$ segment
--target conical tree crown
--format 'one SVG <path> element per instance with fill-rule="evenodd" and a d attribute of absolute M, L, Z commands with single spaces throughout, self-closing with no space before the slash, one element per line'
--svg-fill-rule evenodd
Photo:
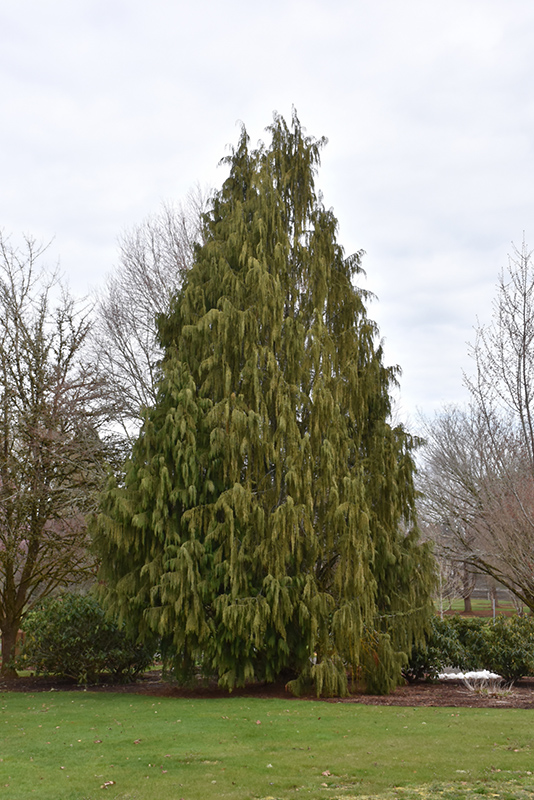
<path fill-rule="evenodd" d="M 320 693 L 345 693 L 347 668 L 380 662 L 378 689 L 389 689 L 398 678 L 402 656 L 421 633 L 428 608 L 429 571 L 427 554 L 400 529 L 410 522 L 413 505 L 411 441 L 402 429 L 389 426 L 390 392 L 396 372 L 383 366 L 376 327 L 366 316 L 366 294 L 353 283 L 360 270 L 361 252 L 347 258 L 336 239 L 337 222 L 314 188 L 323 140 L 309 138 L 294 114 L 291 127 L 278 115 L 269 129 L 272 144 L 251 150 L 245 130 L 228 160 L 229 175 L 206 218 L 205 240 L 169 315 L 158 322 L 165 354 L 158 403 L 150 410 L 133 454 L 125 487 L 109 490 L 97 536 L 106 557 L 111 601 L 129 617 L 134 609 L 143 629 L 159 634 L 180 670 L 199 664 L 230 688 L 252 678 L 272 680 L 293 671 L 295 691 L 311 679 Z M 390 625 L 400 613 L 400 625 Z"/>

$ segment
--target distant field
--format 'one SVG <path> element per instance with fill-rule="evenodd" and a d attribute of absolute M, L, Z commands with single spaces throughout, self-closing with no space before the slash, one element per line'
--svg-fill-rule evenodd
<path fill-rule="evenodd" d="M 472 610 L 473 616 L 492 616 L 493 612 L 492 602 L 484 598 L 475 598 L 471 600 Z M 450 601 L 443 601 L 443 611 L 445 614 L 456 613 L 464 613 L 464 602 L 461 598 Z M 517 610 L 511 601 L 500 600 L 495 609 L 496 614 L 502 614 L 506 616 L 516 615 Z M 436 600 L 435 605 L 438 612 L 440 611 L 440 604 Z M 529 609 L 525 606 L 523 612 L 528 613 Z"/>
<path fill-rule="evenodd" d="M 105 797 L 114 800 L 244 800 L 250 798 L 276 800 L 379 797 L 405 799 L 439 797 L 444 800 L 486 796 L 521 800 L 534 795 L 534 711 L 509 709 L 406 708 L 290 699 L 174 699 L 125 694 L 85 692 L 7 693 L 0 695 L 1 726 L 0 795 L 8 800 L 94 800 Z"/>

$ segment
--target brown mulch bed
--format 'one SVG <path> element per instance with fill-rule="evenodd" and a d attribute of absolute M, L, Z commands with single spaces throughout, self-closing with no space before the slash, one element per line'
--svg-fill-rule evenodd
<path fill-rule="evenodd" d="M 462 680 L 445 680 L 433 683 L 417 682 L 399 687 L 391 695 L 379 696 L 356 693 L 347 698 L 334 698 L 327 701 L 373 705 L 428 707 L 437 706 L 452 707 L 534 708 L 534 678 L 524 678 L 512 687 L 510 692 L 491 696 L 470 690 Z M 135 683 L 123 685 L 106 684 L 86 687 L 89 691 L 129 693 L 153 696 L 184 698 L 228 698 L 228 693 L 220 689 L 216 685 L 200 686 L 194 689 L 187 689 L 163 680 L 158 670 L 147 673 Z M 39 677 L 19 677 L 13 680 L 0 680 L 0 693 L 10 691 L 35 692 L 58 691 L 82 691 L 86 688 L 70 681 Z M 257 684 L 233 692 L 232 696 L 291 699 L 283 684 Z M 302 699 L 316 699 L 313 695 Z"/>
<path fill-rule="evenodd" d="M 470 690 L 462 680 L 444 680 L 436 683 L 418 682 L 400 687 L 390 695 L 380 697 L 363 695 L 349 699 L 349 702 L 356 702 L 364 704 L 410 706 L 436 706 L 500 708 L 534 708 L 534 678 L 525 678 L 516 683 L 510 690 L 493 696 Z"/>

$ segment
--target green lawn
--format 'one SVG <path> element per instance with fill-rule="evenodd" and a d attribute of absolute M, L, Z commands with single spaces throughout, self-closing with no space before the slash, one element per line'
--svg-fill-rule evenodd
<path fill-rule="evenodd" d="M 15 800 L 37 797 L 41 800 L 91 800 L 104 797 L 125 800 L 196 800 L 260 798 L 352 798 L 379 794 L 393 798 L 437 797 L 446 798 L 480 797 L 525 798 L 534 795 L 534 711 L 522 710 L 382 707 L 300 700 L 216 699 L 189 700 L 86 692 L 50 692 L 33 694 L 7 693 L 0 695 L 1 727 L 0 796 Z"/>

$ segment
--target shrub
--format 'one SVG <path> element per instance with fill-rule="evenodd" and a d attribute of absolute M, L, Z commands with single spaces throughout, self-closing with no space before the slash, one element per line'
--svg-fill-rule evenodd
<path fill-rule="evenodd" d="M 144 646 L 136 644 L 115 622 L 107 618 L 103 609 L 94 596 L 65 593 L 58 596 L 46 599 L 33 611 L 27 615 L 23 628 L 25 640 L 22 652 L 17 661 L 17 669 L 33 669 L 39 674 L 68 677 L 75 679 L 80 683 L 94 682 L 105 672 L 112 680 L 123 682 L 132 680 L 152 663 L 152 653 Z"/>
<path fill-rule="evenodd" d="M 425 645 L 413 648 L 407 665 L 403 670 L 403 676 L 410 682 L 420 679 L 435 679 L 444 666 L 451 666 L 462 668 L 466 658 L 465 650 L 460 639 L 460 631 L 451 621 L 451 617 L 440 618 L 434 615 L 431 620 L 430 629 L 426 635 L 426 641 Z"/>
<path fill-rule="evenodd" d="M 444 653 L 445 659 L 442 666 L 456 667 L 463 671 L 473 671 L 483 669 L 488 669 L 485 639 L 485 631 L 489 623 L 486 619 L 455 615 L 446 618 L 442 621 L 454 631 L 460 646 L 459 656 L 455 661 L 446 659 L 448 654 Z"/>
<path fill-rule="evenodd" d="M 534 674 L 534 617 L 516 616 L 508 619 L 500 615 L 494 621 L 487 624 L 484 628 L 484 654 L 487 668 L 498 674 L 508 682 L 512 683 L 524 676 Z"/>
<path fill-rule="evenodd" d="M 425 646 L 413 649 L 409 662 L 402 675 L 409 681 L 425 678 L 435 678 L 440 671 L 447 667 L 455 667 L 465 672 L 486 669 L 499 674 L 505 681 L 512 683 L 523 676 L 534 674 L 534 617 L 497 617 L 494 622 L 477 618 L 467 618 L 455 615 L 441 620 L 437 617 L 433 618 L 430 630 L 427 635 Z"/>

